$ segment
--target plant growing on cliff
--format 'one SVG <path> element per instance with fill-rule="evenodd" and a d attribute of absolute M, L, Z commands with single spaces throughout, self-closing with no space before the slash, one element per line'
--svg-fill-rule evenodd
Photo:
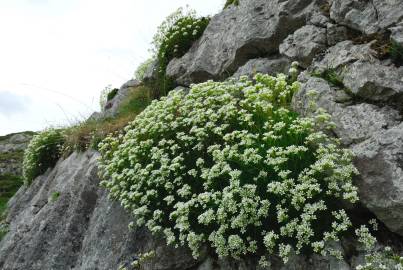
<path fill-rule="evenodd" d="M 166 76 L 166 69 L 169 62 L 174 58 L 183 56 L 190 48 L 195 41 L 200 38 L 209 22 L 210 18 L 206 17 L 197 18 L 195 10 L 184 11 L 182 8 L 180 8 L 167 17 L 163 23 L 159 26 L 158 30 L 153 39 L 153 48 L 152 50 L 155 54 L 158 61 L 157 79 L 155 87 L 160 92 L 156 95 L 166 94 L 172 88 L 173 84 L 172 80 Z"/>
<path fill-rule="evenodd" d="M 226 2 L 224 6 L 224 9 L 230 6 L 231 5 L 237 5 L 235 6 L 239 5 L 239 0 L 226 0 Z"/>
<path fill-rule="evenodd" d="M 236 259 L 249 254 L 262 254 L 261 264 L 266 264 L 264 256 L 270 254 L 279 254 L 286 263 L 292 250 L 296 252 L 342 255 L 327 246 L 327 242 L 338 240 L 340 235 L 351 227 L 351 221 L 339 202 L 343 200 L 353 203 L 358 200 L 356 188 L 352 185 L 352 177 L 358 172 L 352 164 L 352 155 L 348 150 L 340 149 L 338 140 L 328 137 L 324 131 L 333 127 L 328 114 L 318 108 L 313 117 L 306 118 L 300 117 L 290 109 L 291 98 L 299 87 L 298 82 L 288 83 L 286 76 L 281 74 L 276 77 L 257 74 L 253 82 L 244 77 L 238 81 L 216 82 L 210 81 L 192 86 L 189 94 L 182 90 L 173 91 L 159 101 L 154 101 L 125 129 L 127 134 L 116 137 L 108 137 L 100 145 L 101 154 L 100 167 L 103 178 L 102 185 L 110 191 L 110 197 L 117 200 L 136 217 L 131 226 L 147 225 L 151 232 L 164 234 L 169 244 L 188 245 L 196 258 L 202 246 L 209 246 L 220 256 L 230 256 Z M 310 95 L 315 96 L 313 90 Z"/>
<path fill-rule="evenodd" d="M 150 67 L 153 63 L 155 60 L 154 58 L 150 58 L 140 64 L 137 68 L 135 72 L 135 79 L 140 80 L 138 81 L 143 81 L 145 74 Z"/>
<path fill-rule="evenodd" d="M 34 136 L 33 138 L 27 147 L 24 154 L 23 165 L 23 175 L 25 184 L 29 184 L 38 176 L 44 173 L 47 169 L 52 167 L 55 165 L 61 154 L 61 151 L 64 140 L 63 131 L 59 129 L 48 129 Z"/>

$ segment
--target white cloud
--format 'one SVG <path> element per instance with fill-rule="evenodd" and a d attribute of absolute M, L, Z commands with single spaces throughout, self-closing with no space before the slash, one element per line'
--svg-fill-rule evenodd
<path fill-rule="evenodd" d="M 0 1 L 0 89 L 29 98 L 31 102 L 25 105 L 24 117 L 13 115 L 6 117 L 0 117 L 0 135 L 27 129 L 40 130 L 51 124 L 66 125 L 74 119 L 83 119 L 98 108 L 98 93 L 108 84 L 118 87 L 131 78 L 137 65 L 149 57 L 148 51 L 152 37 L 157 27 L 165 17 L 179 7 L 188 5 L 198 11 L 201 15 L 214 14 L 222 8 L 222 1 L 212 0 L 134 0 L 15 0 L 11 1 Z"/>

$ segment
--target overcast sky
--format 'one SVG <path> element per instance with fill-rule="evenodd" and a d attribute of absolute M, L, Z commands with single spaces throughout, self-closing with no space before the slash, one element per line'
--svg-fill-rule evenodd
<path fill-rule="evenodd" d="M 114 87 L 119 87 L 133 76 L 136 66 L 150 56 L 148 51 L 153 34 L 164 18 L 179 7 L 189 6 L 197 10 L 199 15 L 215 14 L 223 7 L 223 0 L 0 0 L 0 135 L 27 130 L 37 131 L 47 127 L 67 125 L 86 118 L 94 111 L 99 110 L 99 92 L 110 83 Z"/>

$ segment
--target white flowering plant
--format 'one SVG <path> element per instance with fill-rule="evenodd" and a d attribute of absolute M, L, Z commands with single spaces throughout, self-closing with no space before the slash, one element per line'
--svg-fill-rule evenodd
<path fill-rule="evenodd" d="M 53 167 L 56 163 L 60 157 L 62 148 L 64 141 L 64 132 L 59 129 L 47 129 L 34 136 L 27 147 L 24 153 L 23 166 L 23 175 L 25 184 L 29 184 L 38 176 L 42 174 L 49 168 Z"/>
<path fill-rule="evenodd" d="M 189 246 L 196 258 L 202 247 L 206 246 L 222 257 L 230 256 L 236 258 L 252 254 L 262 256 L 261 264 L 265 264 L 265 256 L 278 253 L 286 263 L 291 252 L 341 255 L 327 247 L 327 243 L 338 240 L 341 235 L 351 228 L 352 223 L 342 205 L 342 201 L 353 203 L 358 200 L 357 191 L 351 180 L 357 173 L 350 151 L 340 148 L 339 141 L 327 135 L 327 131 L 334 126 L 328 114 L 320 109 L 316 109 L 312 117 L 301 117 L 290 108 L 292 96 L 299 88 L 298 82 L 290 82 L 286 75 L 280 74 L 276 77 L 257 74 L 252 82 L 243 76 L 239 81 L 209 82 L 192 85 L 189 92 L 182 90 L 171 91 L 168 96 L 152 102 L 125 130 L 125 135 L 106 138 L 100 145 L 100 171 L 103 178 L 102 185 L 108 189 L 110 197 L 120 202 L 135 218 L 131 226 L 147 226 L 151 232 L 164 235 L 169 244 Z M 311 90 L 310 94 L 314 100 L 315 92 Z"/>
<path fill-rule="evenodd" d="M 195 10 L 188 10 L 186 11 L 182 8 L 180 8 L 167 17 L 163 23 L 159 26 L 158 30 L 153 39 L 153 51 L 155 54 L 158 61 L 157 80 L 156 88 L 163 94 L 167 93 L 172 87 L 173 83 L 170 79 L 166 77 L 166 68 L 169 62 L 174 58 L 183 56 L 190 48 L 195 41 L 201 37 L 210 20 L 210 17 L 197 17 Z"/>

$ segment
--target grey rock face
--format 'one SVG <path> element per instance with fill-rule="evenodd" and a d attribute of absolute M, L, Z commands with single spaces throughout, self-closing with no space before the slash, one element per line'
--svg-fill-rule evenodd
<path fill-rule="evenodd" d="M 98 119 L 103 118 L 112 117 L 116 116 L 122 103 L 126 100 L 130 93 L 133 89 L 141 84 L 141 82 L 137 80 L 129 80 L 129 81 L 122 85 L 118 92 L 116 96 L 105 105 L 105 110 L 100 114 L 102 115 L 95 115 L 91 116 L 95 119 Z"/>
<path fill-rule="evenodd" d="M 237 78 L 243 75 L 246 75 L 252 78 L 254 74 L 259 73 L 274 75 L 279 74 L 277 73 L 282 73 L 286 74 L 290 68 L 291 62 L 287 58 L 283 57 L 278 57 L 274 58 L 264 58 L 252 59 L 248 61 L 245 65 L 241 67 L 236 71 L 232 77 Z"/>
<path fill-rule="evenodd" d="M 351 65 L 350 65 L 344 76 L 343 82 L 354 94 L 367 100 L 378 101 L 386 101 L 392 99 L 400 99 L 403 94 L 403 88 L 402 73 L 396 68 L 392 66 L 385 66 L 378 63 L 374 63 L 363 61 L 358 61 Z"/>
<path fill-rule="evenodd" d="M 344 41 L 348 39 L 348 31 L 346 27 L 345 26 L 341 26 L 329 23 L 327 25 L 327 33 L 326 31 L 327 39 L 327 44 L 330 46 L 332 46 L 342 41 Z"/>
<path fill-rule="evenodd" d="M 279 48 L 281 54 L 285 56 L 294 61 L 298 61 L 300 65 L 304 67 L 308 67 L 311 63 L 315 56 L 321 52 L 326 49 L 326 29 L 311 25 L 306 25 L 294 32 L 293 34 L 286 38 Z"/>
<path fill-rule="evenodd" d="M 337 69 L 342 68 L 349 64 L 359 60 L 370 60 L 374 59 L 372 49 L 370 48 L 370 44 L 355 45 L 352 41 L 342 41 L 331 47 L 327 50 L 323 59 L 316 61 L 312 64 L 313 69 L 323 70 L 328 68 Z"/>
<path fill-rule="evenodd" d="M 294 97 L 293 102 L 293 106 L 296 110 L 304 115 L 308 115 L 308 102 L 306 94 L 308 90 L 316 90 L 318 93 L 317 106 L 323 108 L 332 115 L 332 120 L 336 125 L 334 132 L 342 141 L 346 145 L 363 141 L 371 137 L 376 132 L 398 124 L 400 119 L 399 112 L 389 107 L 380 108 L 374 105 L 364 103 L 358 104 L 349 104 L 349 97 L 344 91 L 331 86 L 324 79 L 313 77 L 307 77 L 302 85 L 301 89 Z"/>
<path fill-rule="evenodd" d="M 158 62 L 156 59 L 147 69 L 145 72 L 143 79 L 144 82 L 155 81 L 157 77 L 158 70 Z"/>
<path fill-rule="evenodd" d="M 212 79 L 228 77 L 251 58 L 255 58 L 276 53 L 279 45 L 286 37 L 297 29 L 303 26 L 308 12 L 313 11 L 317 1 L 305 0 L 290 0 L 286 1 L 280 0 L 255 0 L 253 1 L 240 1 L 240 5 L 223 11 L 212 18 L 203 35 L 182 58 L 173 60 L 168 64 L 167 75 L 176 79 L 179 84 L 186 85 Z"/>
<path fill-rule="evenodd" d="M 4 174 L 21 175 L 22 171 L 22 164 L 23 152 L 32 138 L 33 134 L 32 132 L 23 132 L 21 133 L 11 134 L 0 138 L 0 175 Z"/>
<path fill-rule="evenodd" d="M 334 0 L 331 7 L 330 13 L 330 17 L 338 23 L 360 31 L 366 34 L 372 34 L 384 29 L 386 29 L 396 23 L 400 22 L 403 17 L 403 2 L 399 0 L 391 0 L 387 1 L 381 0 L 361 1 L 353 0 Z"/>
<path fill-rule="evenodd" d="M 391 34 L 391 40 L 398 44 L 398 45 L 403 46 L 403 23 L 400 23 L 400 24 L 394 27 L 390 28 Z"/>
<path fill-rule="evenodd" d="M 86 270 L 117 269 L 120 264 L 128 264 L 132 262 L 135 256 L 156 249 L 155 259 L 151 260 L 144 269 L 148 270 L 155 269 L 188 269 L 196 264 L 188 251 L 181 249 L 174 249 L 165 245 L 163 241 L 150 235 L 145 229 L 131 231 L 127 228 L 130 218 L 119 205 L 108 200 L 105 190 L 99 188 L 99 180 L 97 174 L 97 164 L 98 152 L 87 152 L 82 154 L 74 154 L 65 160 L 59 162 L 54 169 L 39 177 L 28 187 L 22 187 L 9 203 L 9 210 L 8 221 L 10 225 L 10 231 L 0 243 L 0 268 L 6 270 L 28 269 L 32 270 L 39 269 L 65 270 L 69 269 Z M 50 199 L 55 191 L 61 195 L 54 202 Z"/>
<path fill-rule="evenodd" d="M 364 204 L 383 221 L 390 230 L 403 235 L 403 169 L 403 123 L 388 130 L 380 131 L 372 136 L 373 137 L 352 148 L 356 155 L 356 165 L 361 174 L 360 181 L 358 181 L 360 197 Z"/>

